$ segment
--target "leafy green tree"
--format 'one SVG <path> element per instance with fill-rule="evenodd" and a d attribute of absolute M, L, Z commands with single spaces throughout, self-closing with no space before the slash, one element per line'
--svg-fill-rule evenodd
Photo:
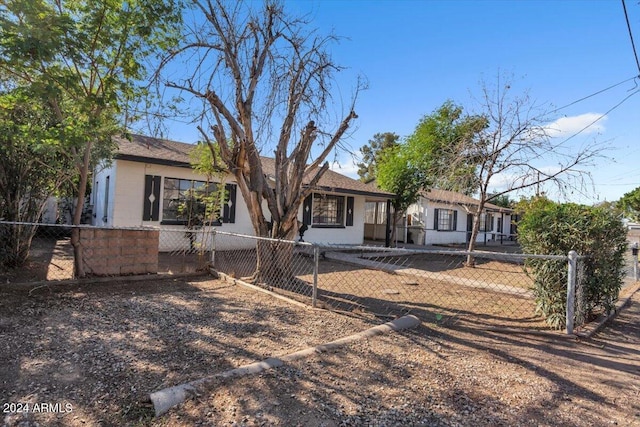
<path fill-rule="evenodd" d="M 510 197 L 508 194 L 503 194 L 499 196 L 493 197 L 493 194 L 488 195 L 491 199 L 491 203 L 498 206 L 506 208 L 513 208 L 513 207 L 515 203 Z"/>
<path fill-rule="evenodd" d="M 216 144 L 208 144 L 203 142 L 199 142 L 190 153 L 190 159 L 192 168 L 197 172 L 205 176 L 206 180 L 205 185 L 211 191 L 201 192 L 195 195 L 194 199 L 196 203 L 197 209 L 192 209 L 188 219 L 188 227 L 199 227 L 205 224 L 218 221 L 222 206 L 226 197 L 225 184 L 225 179 L 228 172 L 220 164 L 218 148 Z"/>
<path fill-rule="evenodd" d="M 443 105 L 421 119 L 413 133 L 407 138 L 405 150 L 412 164 L 421 171 L 425 179 L 424 185 L 425 189 L 432 187 L 470 194 L 476 189 L 477 183 L 476 171 L 478 161 L 477 154 L 483 142 L 479 137 L 481 132 L 487 127 L 487 120 L 482 116 L 473 116 L 465 115 L 462 107 L 450 101 L 446 101 Z"/>
<path fill-rule="evenodd" d="M 147 73 L 148 61 L 175 45 L 182 13 L 180 0 L 109 0 L 101 1 L 79 0 L 7 0 L 0 10 L 0 70 L 12 76 L 18 86 L 27 86 L 38 90 L 41 98 L 47 100 L 60 130 L 58 142 L 72 160 L 77 174 L 76 205 L 73 223 L 79 225 L 90 173 L 97 160 L 109 157 L 114 147 L 112 136 L 124 130 L 132 117 L 128 107 L 146 94 L 142 82 Z M 74 248 L 76 276 L 83 277 L 78 231 L 71 234 Z"/>
<path fill-rule="evenodd" d="M 360 148 L 360 152 L 363 160 L 357 164 L 358 168 L 358 174 L 362 182 L 369 182 L 377 178 L 377 167 L 382 152 L 388 148 L 397 146 L 400 137 L 397 134 L 389 132 L 383 133 L 376 133 L 368 143 Z"/>
<path fill-rule="evenodd" d="M 615 204 L 623 213 L 626 218 L 632 221 L 636 222 L 640 221 L 640 187 L 639 187 L 623 195 L 621 199 Z"/>
<path fill-rule="evenodd" d="M 425 181 L 422 171 L 414 166 L 401 146 L 391 146 L 378 153 L 377 172 L 377 184 L 381 189 L 397 194 L 392 203 L 393 207 L 392 232 L 391 241 L 396 242 L 395 235 L 400 214 L 419 199 L 420 191 Z"/>
<path fill-rule="evenodd" d="M 5 79 L 0 84 L 0 220 L 16 222 L 19 224 L 0 227 L 0 266 L 11 268 L 20 267 L 27 259 L 32 239 L 36 231 L 35 227 L 24 223 L 37 222 L 42 215 L 47 197 L 55 192 L 68 178 L 64 172 L 71 166 L 57 141 L 59 131 L 52 113 L 44 99 L 38 99 L 37 94 L 22 88 L 14 88 L 10 80 Z"/>
<path fill-rule="evenodd" d="M 393 231 L 394 235 L 399 214 L 419 199 L 421 190 L 427 190 L 433 187 L 466 192 L 474 185 L 473 174 L 475 167 L 474 158 L 467 152 L 462 152 L 454 149 L 462 144 L 469 146 L 486 124 L 485 118 L 465 116 L 461 107 L 449 101 L 422 118 L 414 131 L 404 142 L 377 152 L 377 183 L 384 190 L 394 192 L 397 196 L 394 202 L 394 222 Z M 456 165 L 455 170 L 451 170 L 451 165 Z"/>
<path fill-rule="evenodd" d="M 519 241 L 525 253 L 559 255 L 567 255 L 572 249 L 585 258 L 579 260 L 580 272 L 576 292 L 578 322 L 587 321 L 600 311 L 608 312 L 614 308 L 624 276 L 624 256 L 627 249 L 627 232 L 618 214 L 607 207 L 591 207 L 575 204 L 557 204 L 545 198 L 537 197 L 521 202 L 517 208 L 524 214 L 518 224 L 519 234 Z M 525 266 L 534 279 L 534 292 L 536 299 L 536 311 L 545 317 L 548 324 L 556 328 L 565 327 L 567 273 L 566 260 L 561 261 L 538 259 L 528 259 Z"/>

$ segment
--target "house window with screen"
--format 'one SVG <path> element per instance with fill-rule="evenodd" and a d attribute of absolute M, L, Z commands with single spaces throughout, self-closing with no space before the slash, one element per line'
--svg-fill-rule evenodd
<path fill-rule="evenodd" d="M 455 231 L 457 227 L 457 211 L 450 209 L 436 209 L 435 212 L 434 225 L 434 229 L 440 231 Z"/>
<path fill-rule="evenodd" d="M 367 224 L 374 224 L 376 220 L 376 212 L 377 202 L 366 202 L 365 205 L 365 214 L 364 218 L 365 218 L 364 222 Z"/>
<path fill-rule="evenodd" d="M 331 226 L 344 226 L 345 198 L 344 196 L 329 195 L 317 193 L 313 195 L 313 210 L 312 225 Z"/>
<path fill-rule="evenodd" d="M 493 227 L 493 216 L 492 214 L 482 213 L 480 217 L 480 226 L 479 231 L 486 232 L 492 231 Z"/>
<path fill-rule="evenodd" d="M 211 219 L 217 220 L 219 216 L 219 212 L 212 213 L 218 195 L 216 183 L 209 183 L 202 181 L 172 178 L 165 178 L 164 183 L 163 206 L 163 222 L 172 222 L 178 224 L 200 224 Z"/>

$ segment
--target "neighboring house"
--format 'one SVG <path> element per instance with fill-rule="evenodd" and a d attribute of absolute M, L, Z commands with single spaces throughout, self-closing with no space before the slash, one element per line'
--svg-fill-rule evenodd
<path fill-rule="evenodd" d="M 421 193 L 419 201 L 408 208 L 406 218 L 407 241 L 417 244 L 461 244 L 468 243 L 471 235 L 474 214 L 478 209 L 479 201 L 463 194 L 450 191 L 436 189 Z M 480 229 L 476 241 L 480 243 L 491 241 L 511 238 L 512 223 L 511 218 L 512 210 L 486 202 L 480 218 Z"/>
<path fill-rule="evenodd" d="M 194 145 L 132 134 L 131 139 L 117 138 L 118 150 L 109 166 L 98 167 L 94 174 L 92 198 L 93 212 L 93 224 L 99 226 L 124 226 L 128 227 L 149 226 L 164 229 L 186 229 L 187 221 L 180 207 L 190 192 L 197 192 L 204 195 L 216 190 L 217 183 L 207 183 L 206 178 L 193 170 L 190 164 L 189 154 Z M 386 201 L 394 195 L 373 188 L 361 182 L 332 171 L 328 170 L 320 180 L 311 196 L 301 205 L 298 219 L 309 227 L 304 235 L 304 240 L 310 242 L 341 244 L 362 244 L 364 237 L 364 211 L 366 201 Z M 254 235 L 249 212 L 233 177 L 230 173 L 225 180 L 227 198 L 220 213 L 219 221 L 212 225 L 223 231 Z M 273 175 L 275 163 L 273 159 L 262 158 L 264 172 L 268 177 Z M 161 235 L 161 250 L 172 250 L 176 245 Z"/>

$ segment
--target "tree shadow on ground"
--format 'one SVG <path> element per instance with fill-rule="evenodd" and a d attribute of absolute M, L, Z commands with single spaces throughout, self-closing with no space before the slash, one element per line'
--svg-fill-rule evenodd
<path fill-rule="evenodd" d="M 586 407 L 612 412 L 620 407 L 590 385 L 592 381 L 608 381 L 608 387 L 630 390 L 629 378 L 638 378 L 640 305 L 636 300 L 624 325 L 616 322 L 604 334 L 586 342 L 570 341 L 558 335 L 499 334 L 486 330 L 486 324 L 460 312 L 457 323 L 440 322 L 432 315 L 447 309 L 434 303 L 411 311 L 423 318 L 423 326 L 398 336 L 378 337 L 384 345 L 378 346 L 368 340 L 257 376 L 223 381 L 209 392 L 157 421 L 161 425 L 185 425 L 206 424 L 222 411 L 234 411 L 236 423 L 263 422 L 267 425 L 322 425 L 328 421 L 361 424 L 367 420 L 407 420 L 428 425 L 464 424 L 465 416 L 477 415 L 485 424 L 498 425 L 526 424 L 528 419 L 540 424 L 585 425 L 602 420 L 581 412 L 582 424 L 558 418 L 554 410 L 572 400 Z M 290 344 L 291 337 L 304 334 L 308 343 L 322 343 L 362 329 L 365 325 L 357 320 L 330 319 L 325 311 L 309 311 L 280 302 L 266 301 L 270 297 L 225 283 L 154 279 L 147 282 L 116 281 L 109 284 L 52 286 L 29 293 L 27 289 L 0 292 L 0 333 L 5 344 L 0 350 L 0 394 L 15 402 L 24 400 L 73 402 L 74 411 L 71 415 L 52 414 L 44 417 L 45 425 L 68 425 L 72 416 L 88 425 L 155 425 L 148 407 L 141 403 L 147 393 L 277 355 L 301 349 Z M 475 361 L 474 357 L 489 357 L 508 374 L 541 376 L 551 384 L 546 393 L 503 411 L 505 401 L 491 390 L 477 391 L 471 378 L 456 371 Z M 497 368 L 476 375 L 495 375 L 497 380 L 503 377 Z M 398 392 L 380 394 L 381 386 Z M 362 407 L 372 408 L 368 414 L 358 410 Z M 379 304 L 373 297 L 366 303 Z M 340 329 L 329 329 L 334 322 Z"/>
<path fill-rule="evenodd" d="M 73 278 L 73 251 L 68 237 L 50 234 L 48 235 L 38 235 L 33 238 L 28 258 L 25 264 L 20 267 L 0 272 L 0 283 L 21 283 L 50 280 L 61 280 Z"/>

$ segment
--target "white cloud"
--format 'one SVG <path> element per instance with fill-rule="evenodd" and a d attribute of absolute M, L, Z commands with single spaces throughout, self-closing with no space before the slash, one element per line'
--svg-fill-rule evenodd
<path fill-rule="evenodd" d="M 560 118 L 546 126 L 545 129 L 550 137 L 568 137 L 579 132 L 583 134 L 597 133 L 601 133 L 605 131 L 604 123 L 608 117 L 598 113 L 586 113 L 579 115 Z"/>
<path fill-rule="evenodd" d="M 359 177 L 357 173 L 358 169 L 357 164 L 356 166 L 355 161 L 350 158 L 346 159 L 341 159 L 337 161 L 329 161 L 330 169 L 343 175 L 347 176 L 351 178 L 358 179 Z"/>

